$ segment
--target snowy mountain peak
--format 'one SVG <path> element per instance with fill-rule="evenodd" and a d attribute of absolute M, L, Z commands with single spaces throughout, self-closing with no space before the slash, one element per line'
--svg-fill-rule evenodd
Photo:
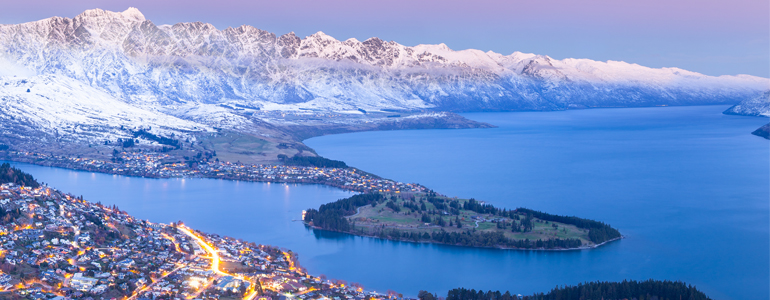
<path fill-rule="evenodd" d="M 131 7 L 122 12 L 115 12 L 99 9 L 93 9 L 87 10 L 72 19 L 79 23 L 90 23 L 85 20 L 91 20 L 95 22 L 103 23 L 114 22 L 142 22 L 146 20 L 143 14 L 136 8 Z"/>
<path fill-rule="evenodd" d="M 128 18 L 132 18 L 137 21 L 146 21 L 145 17 L 137 8 L 133 7 L 129 7 L 129 8 L 122 12 L 121 14 L 126 17 Z"/>
<path fill-rule="evenodd" d="M 319 31 L 305 38 L 308 39 L 327 40 L 331 40 L 338 41 L 332 37 L 321 31 Z"/>

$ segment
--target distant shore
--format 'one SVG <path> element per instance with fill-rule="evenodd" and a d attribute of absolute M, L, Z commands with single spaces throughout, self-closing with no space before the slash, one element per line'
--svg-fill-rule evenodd
<path fill-rule="evenodd" d="M 354 192 L 367 192 L 373 190 L 372 186 L 350 184 L 351 181 L 370 181 L 386 187 L 390 191 L 421 191 L 427 189 L 419 184 L 402 183 L 380 177 L 351 167 L 343 168 L 323 168 L 303 166 L 279 165 L 251 165 L 238 163 L 220 162 L 209 162 L 204 165 L 198 165 L 194 168 L 181 164 L 172 163 L 170 168 L 166 164 L 148 169 L 143 164 L 132 168 L 125 167 L 121 164 L 97 160 L 59 156 L 53 157 L 44 154 L 28 155 L 9 155 L 14 151 L 0 151 L 0 160 L 67 169 L 116 175 L 159 179 L 182 178 L 201 178 L 253 182 L 308 184 L 319 184 Z M 271 172 L 277 168 L 279 172 Z"/>

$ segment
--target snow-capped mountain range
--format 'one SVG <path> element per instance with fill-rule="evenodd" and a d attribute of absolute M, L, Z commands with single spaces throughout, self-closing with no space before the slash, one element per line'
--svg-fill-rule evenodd
<path fill-rule="evenodd" d="M 675 68 L 656 69 L 623 62 L 580 59 L 555 60 L 547 56 L 515 52 L 509 55 L 473 50 L 454 51 L 443 44 L 407 46 L 372 38 L 362 42 L 354 39 L 339 41 L 321 32 L 302 38 L 292 33 L 279 36 L 247 25 L 220 30 L 209 24 L 199 22 L 158 25 L 146 19 L 138 9 L 131 8 L 121 13 L 93 8 L 73 18 L 55 17 L 29 23 L 0 25 L 0 119 L 8 131 L 8 124 L 30 128 L 43 127 L 51 131 L 69 127 L 74 133 L 89 127 L 99 127 L 107 139 L 111 129 L 122 125 L 172 129 L 178 132 L 208 131 L 215 127 L 247 130 L 254 120 L 235 108 L 246 108 L 250 111 L 323 111 L 346 112 L 394 110 L 408 111 L 557 110 L 573 108 L 669 105 L 732 104 L 757 95 L 770 87 L 769 79 L 745 75 L 714 77 Z"/>

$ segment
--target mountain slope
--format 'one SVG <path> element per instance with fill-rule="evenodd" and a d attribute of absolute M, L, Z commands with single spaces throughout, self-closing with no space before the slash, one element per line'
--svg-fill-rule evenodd
<path fill-rule="evenodd" d="M 162 113 L 136 107 L 115 99 L 102 91 L 70 78 L 52 75 L 42 75 L 26 79 L 0 77 L 0 121 L 3 135 L 20 141 L 33 139 L 48 142 L 60 141 L 90 144 L 126 137 L 127 130 L 142 127 L 154 128 L 153 132 L 164 136 L 173 134 L 182 137 L 192 137 L 184 132 L 213 132 L 212 128 L 203 124 L 185 120 Z"/>
<path fill-rule="evenodd" d="M 743 101 L 731 107 L 724 112 L 726 114 L 742 115 L 751 116 L 759 116 L 770 117 L 770 91 L 767 91 L 756 97 L 750 98 Z"/>

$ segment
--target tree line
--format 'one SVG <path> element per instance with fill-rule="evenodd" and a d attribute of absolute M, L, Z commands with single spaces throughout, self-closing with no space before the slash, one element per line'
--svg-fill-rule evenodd
<path fill-rule="evenodd" d="M 517 208 L 516 211 L 530 215 L 542 220 L 573 225 L 579 228 L 589 230 L 589 239 L 596 244 L 604 243 L 603 242 L 622 237 L 619 231 L 602 222 L 571 216 L 560 216 L 524 208 Z"/>
<path fill-rule="evenodd" d="M 300 156 L 296 155 L 291 157 L 281 154 L 277 156 L 282 162 L 288 165 L 302 166 L 306 166 L 324 168 L 347 168 L 348 166 L 343 161 L 333 160 L 318 156 Z"/>
<path fill-rule="evenodd" d="M 513 219 L 518 219 L 518 214 L 523 214 L 526 216 L 522 223 L 525 232 L 532 229 L 531 217 L 546 221 L 555 222 L 572 225 L 582 229 L 589 229 L 589 238 L 593 243 L 598 244 L 621 237 L 620 231 L 602 222 L 581 218 L 574 216 L 564 216 L 556 215 L 524 208 L 518 208 L 514 210 L 499 209 L 489 204 L 483 204 L 472 198 L 463 203 L 463 209 L 472 211 L 483 214 L 490 214 Z M 517 231 L 518 228 L 514 227 L 512 231 Z"/>
<path fill-rule="evenodd" d="M 307 209 L 305 215 L 304 222 L 323 229 L 346 232 L 351 230 L 352 227 L 350 223 L 345 217 L 356 213 L 357 208 L 363 206 L 377 203 L 384 200 L 383 194 L 359 194 L 330 203 L 321 205 L 318 210 L 314 209 Z"/>
<path fill-rule="evenodd" d="M 540 293 L 529 296 L 519 297 L 507 291 L 503 294 L 499 291 L 477 291 L 473 289 L 458 288 L 448 291 L 446 300 L 587 300 L 592 299 L 617 300 L 621 299 L 638 300 L 711 300 L 703 293 L 692 286 L 680 281 L 656 280 L 650 279 L 645 281 L 625 280 L 621 282 L 603 282 L 599 281 L 582 283 L 575 286 L 567 286 L 557 287 L 546 293 Z M 425 291 L 421 291 L 417 294 L 420 300 L 437 300 L 436 295 Z"/>
<path fill-rule="evenodd" d="M 461 232 L 448 232 L 444 230 L 434 231 L 429 233 L 425 232 L 402 231 L 397 229 L 375 229 L 374 235 L 381 238 L 419 242 L 432 242 L 453 245 L 479 247 L 501 247 L 523 249 L 570 249 L 582 246 L 582 241 L 578 239 L 563 239 L 559 238 L 544 240 L 528 240 L 530 239 L 519 240 L 507 238 L 503 233 L 498 231 L 492 232 L 476 232 L 472 230 Z"/>
<path fill-rule="evenodd" d="M 29 187 L 36 188 L 41 185 L 35 180 L 33 176 L 20 170 L 12 166 L 8 163 L 3 163 L 0 167 L 0 183 L 13 183 L 17 185 L 27 186 Z"/>

